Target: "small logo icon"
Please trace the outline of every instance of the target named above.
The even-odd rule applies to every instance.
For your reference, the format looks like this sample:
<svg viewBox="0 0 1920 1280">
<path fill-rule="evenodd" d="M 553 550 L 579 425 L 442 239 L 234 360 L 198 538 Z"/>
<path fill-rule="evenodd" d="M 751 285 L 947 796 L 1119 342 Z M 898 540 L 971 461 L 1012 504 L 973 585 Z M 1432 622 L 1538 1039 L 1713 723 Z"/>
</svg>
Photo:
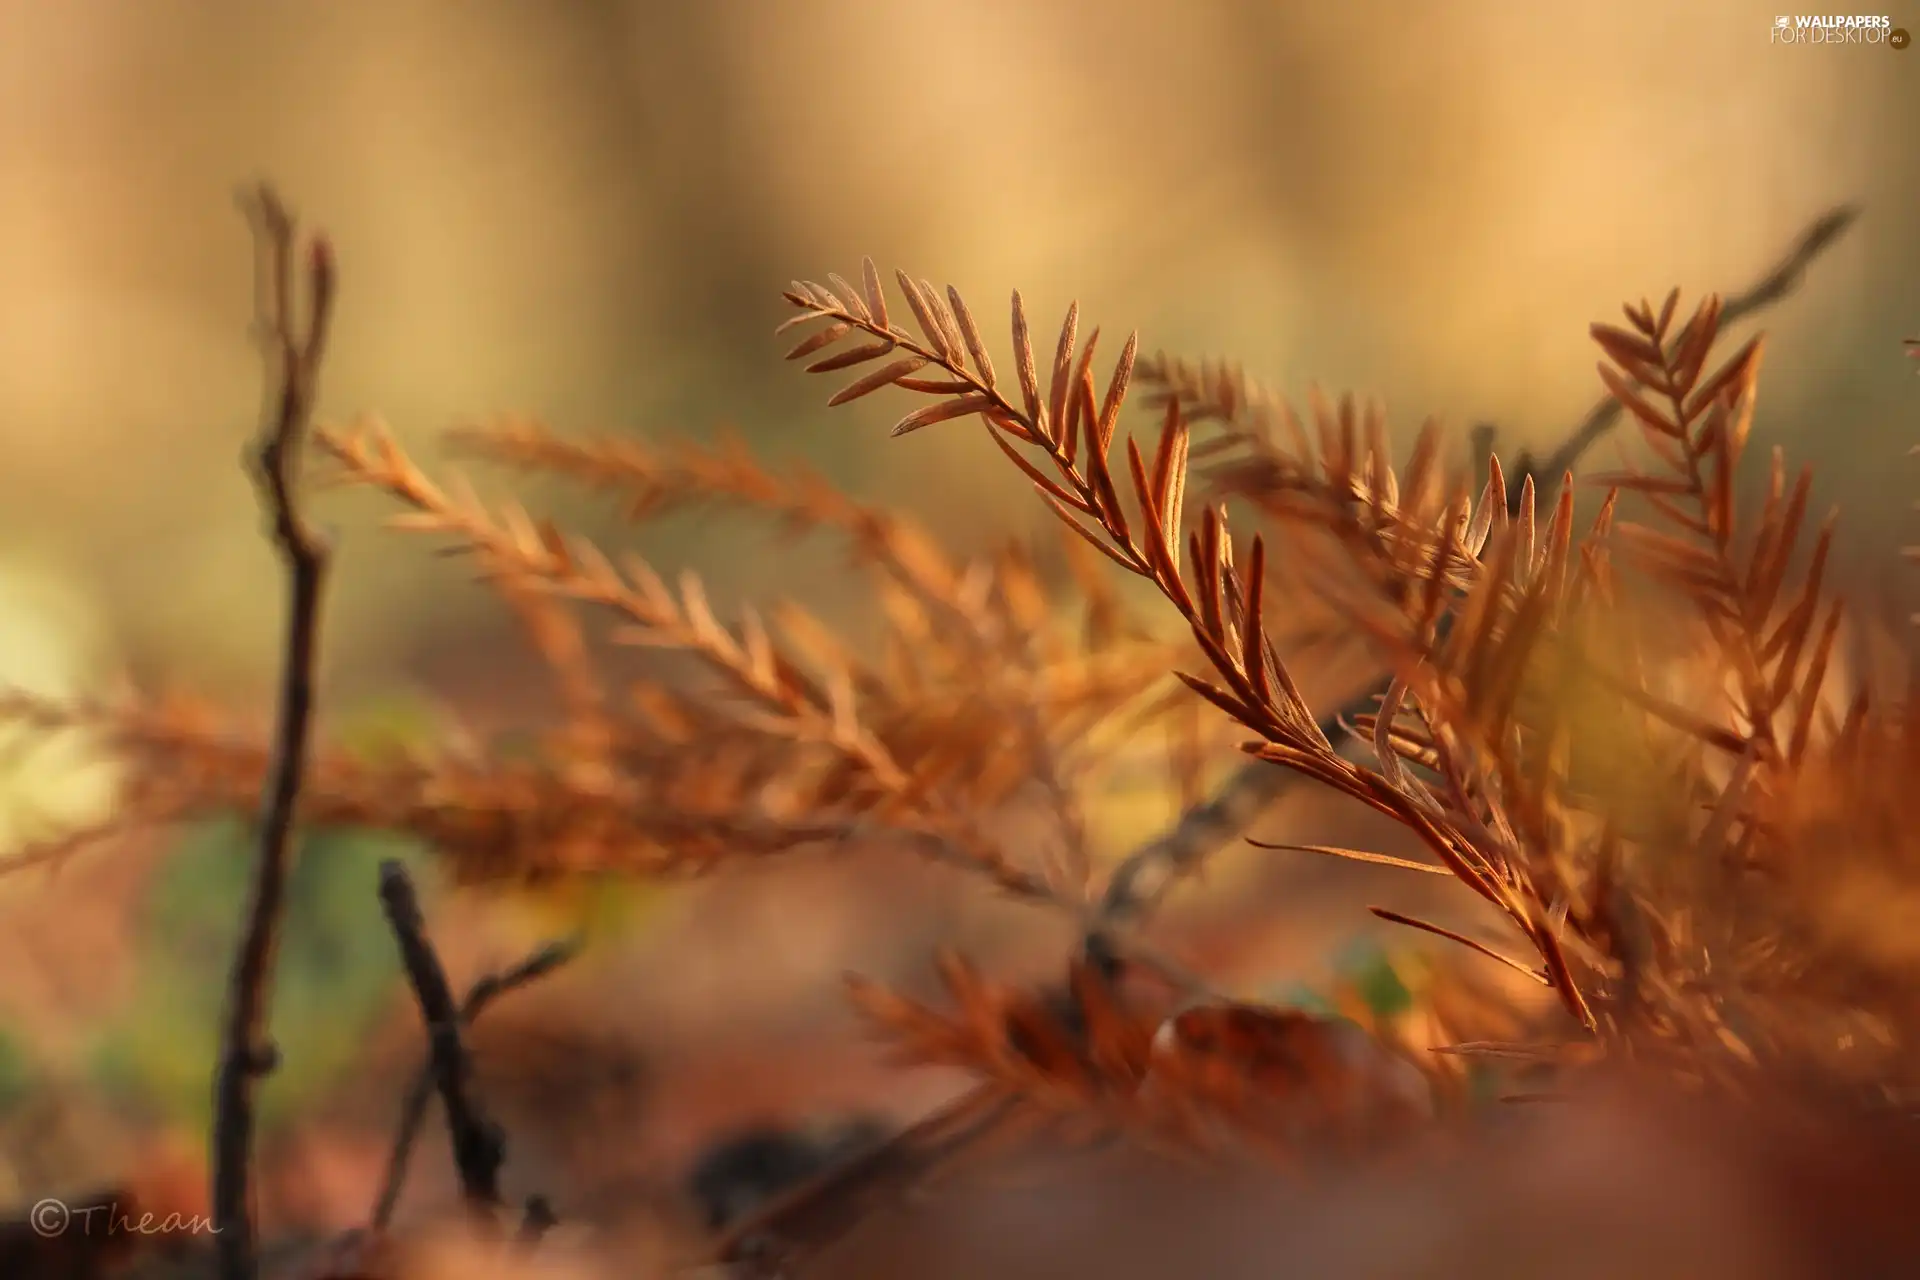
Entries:
<svg viewBox="0 0 1920 1280">
<path fill-rule="evenodd" d="M 1789 15 L 1778 15 L 1775 20 L 1775 28 L 1779 30 L 1787 30 L 1791 25 L 1791 19 Z"/>
<path fill-rule="evenodd" d="M 1894 28 L 1888 33 L 1887 42 L 1888 46 L 1897 51 L 1904 50 L 1909 47 L 1911 40 L 1910 32 L 1904 27 Z"/>
<path fill-rule="evenodd" d="M 36 1235 L 50 1239 L 62 1235 L 71 1223 L 72 1215 L 65 1203 L 56 1199 L 43 1199 L 35 1204 L 28 1215 L 29 1225 Z"/>
</svg>

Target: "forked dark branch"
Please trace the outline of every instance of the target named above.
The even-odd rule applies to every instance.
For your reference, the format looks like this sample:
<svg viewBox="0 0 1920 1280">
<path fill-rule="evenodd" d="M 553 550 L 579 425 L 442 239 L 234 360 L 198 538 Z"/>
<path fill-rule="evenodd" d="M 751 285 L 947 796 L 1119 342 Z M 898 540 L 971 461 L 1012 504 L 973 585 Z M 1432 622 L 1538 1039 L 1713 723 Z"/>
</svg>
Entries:
<svg viewBox="0 0 1920 1280">
<path fill-rule="evenodd" d="M 498 1175 L 505 1158 L 505 1139 L 496 1125 L 484 1115 L 470 1088 L 470 1062 L 462 1038 L 462 1011 L 456 1006 L 445 971 L 425 933 L 425 924 L 415 889 L 403 866 L 392 860 L 381 865 L 379 894 L 428 1033 L 432 1075 L 444 1109 L 463 1197 L 479 1219 L 490 1222 L 502 1202 Z"/>
<path fill-rule="evenodd" d="M 381 1190 L 370 1221 L 375 1232 L 384 1231 L 390 1223 L 404 1185 L 413 1145 L 441 1073 L 432 1054 L 409 1087 Z M 462 1028 L 470 1026 L 495 1000 L 551 974 L 578 954 L 577 942 L 553 942 L 510 969 L 480 979 L 469 990 L 457 1013 Z"/>
</svg>

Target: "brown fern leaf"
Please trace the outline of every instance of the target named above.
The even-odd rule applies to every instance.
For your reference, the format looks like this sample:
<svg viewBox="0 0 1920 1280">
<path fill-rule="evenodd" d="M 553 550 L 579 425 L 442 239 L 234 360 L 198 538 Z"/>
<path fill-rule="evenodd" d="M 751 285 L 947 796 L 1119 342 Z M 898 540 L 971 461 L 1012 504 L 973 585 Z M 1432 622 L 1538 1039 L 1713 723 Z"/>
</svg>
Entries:
<svg viewBox="0 0 1920 1280">
<path fill-rule="evenodd" d="M 1256 694 L 1254 682 L 1275 683 L 1284 695 L 1292 682 L 1272 661 L 1256 618 L 1249 619 L 1250 660 L 1237 630 L 1230 635 L 1221 593 L 1246 598 L 1218 554 L 1221 515 L 1209 511 L 1201 527 L 1217 551 L 1214 560 L 1197 564 L 1202 589 L 1212 586 L 1212 599 L 1197 604 L 1178 563 L 1185 543 L 1183 512 L 1190 442 L 1189 430 L 1176 405 L 1169 407 L 1150 466 L 1136 441 L 1128 441 L 1128 464 L 1137 515 L 1130 517 L 1122 504 L 1110 454 L 1138 343 L 1130 338 L 1098 408 L 1090 360 L 1097 334 L 1077 350 L 1077 307 L 1062 326 L 1049 395 L 1042 401 L 1024 309 L 1015 295 L 1014 322 L 1017 367 L 1021 372 L 1021 406 L 969 370 L 957 346 L 938 342 L 944 305 L 921 291 L 910 291 L 929 341 L 917 344 L 904 330 L 882 330 L 844 306 L 822 285 L 801 285 L 786 296 L 812 318 L 864 331 L 945 370 L 967 393 L 936 407 L 953 411 L 937 418 L 921 410 L 895 427 L 896 435 L 950 417 L 979 413 L 1002 448 L 1073 530 L 1119 564 L 1152 581 L 1181 608 L 1210 659 L 1233 671 L 1240 687 L 1239 710 L 1253 720 L 1285 719 L 1295 733 L 1315 737 L 1319 732 L 1295 692 L 1278 708 L 1271 701 L 1276 693 Z M 1049 477 L 1014 449 L 1015 442 L 1041 447 L 1056 477 Z M 879 358 L 882 343 L 870 343 L 845 353 L 852 364 Z M 814 372 L 849 367 L 829 360 L 809 367 Z M 946 395 L 944 382 L 930 390 Z"/>
<path fill-rule="evenodd" d="M 1799 587 L 1790 597 L 1786 591 L 1806 521 L 1812 476 L 1803 470 L 1790 486 L 1779 454 L 1773 459 L 1764 507 L 1751 532 L 1736 527 L 1735 485 L 1755 406 L 1761 339 L 1751 339 L 1709 373 L 1706 366 L 1718 335 L 1721 304 L 1715 296 L 1704 300 L 1677 334 L 1670 331 L 1676 294 L 1656 317 L 1648 307 L 1627 308 L 1628 329 L 1596 324 L 1592 334 L 1609 359 L 1600 366 L 1602 380 L 1639 425 L 1664 473 L 1625 472 L 1594 479 L 1645 499 L 1659 524 L 1622 524 L 1613 540 L 1649 577 L 1690 600 L 1740 692 L 1734 709 L 1742 734 L 1768 773 L 1804 759 L 1845 615 L 1843 605 L 1824 599 L 1824 580 L 1836 523 L 1831 513 L 1818 531 Z"/>
<path fill-rule="evenodd" d="M 826 628 L 791 605 L 780 610 L 784 624 L 804 630 L 807 645 L 855 675 L 863 702 L 887 699 L 904 706 L 945 703 L 946 715 L 986 697 L 1027 734 L 1029 758 L 1053 759 L 1061 749 L 1045 730 L 1072 718 L 1077 739 L 1126 704 L 1168 665 L 1169 651 L 1132 630 L 1091 646 L 1074 645 L 1058 626 L 1059 608 L 1024 548 L 1014 544 L 993 558 L 962 568 L 916 522 L 898 513 L 854 501 L 815 475 L 765 467 L 735 438 L 712 450 L 686 440 L 653 449 L 631 439 L 567 440 L 528 420 L 509 419 L 452 433 L 460 450 L 522 469 L 547 470 L 623 494 L 634 519 L 695 503 L 723 502 L 772 516 L 797 529 L 828 529 L 846 537 L 856 560 L 878 571 L 890 628 L 881 643 L 888 660 L 876 671 L 865 670 Z M 1089 593 L 1089 609 L 1112 615 L 1118 607 L 1111 597 Z M 1018 756 L 998 757 L 1009 768 Z"/>
<path fill-rule="evenodd" d="M 618 494 L 630 519 L 644 519 L 693 505 L 723 502 L 770 515 L 797 529 L 828 529 L 845 536 L 858 559 L 876 567 L 926 600 L 952 605 L 961 598 L 963 572 L 921 526 L 899 514 L 853 500 L 819 476 L 786 464 L 778 472 L 761 464 L 739 439 L 729 436 L 712 449 L 686 439 L 653 448 L 631 437 L 563 438 L 538 422 L 522 418 L 503 418 L 450 431 L 449 442 L 460 452 L 526 471 L 547 471 Z"/>
<path fill-rule="evenodd" d="M 941 833 L 930 845 L 987 874 L 1002 888 L 1022 896 L 1055 902 L 1060 892 L 1009 860 L 978 830 L 978 815 L 1031 775 L 1034 758 L 1053 747 L 1029 734 L 1029 753 L 1001 750 L 1007 723 L 1004 705 L 982 698 L 941 700 L 895 697 L 884 675 L 794 605 L 777 610 L 778 634 L 751 611 L 734 630 L 720 624 L 697 578 L 684 574 L 677 597 L 646 562 L 627 556 L 621 569 L 585 539 L 564 537 L 509 505 L 497 517 L 467 488 L 449 495 L 410 462 L 387 432 L 369 426 L 353 432 L 323 431 L 320 443 L 341 463 L 349 480 L 383 490 L 413 509 L 391 521 L 394 527 L 449 537 L 493 580 L 515 581 L 608 611 L 624 623 L 611 633 L 618 643 L 677 649 L 701 660 L 733 697 L 733 714 L 739 725 L 801 748 L 825 749 L 832 763 L 801 765 L 815 802 L 909 831 L 916 841 Z"/>
<path fill-rule="evenodd" d="M 1556 726 L 1538 717 L 1554 708 L 1533 692 L 1561 646 L 1558 634 L 1604 579 L 1605 556 L 1589 544 L 1576 557 L 1571 487 L 1565 486 L 1543 522 L 1529 475 L 1509 511 L 1507 483 L 1496 456 L 1477 503 L 1456 479 L 1441 474 L 1437 433 L 1430 422 L 1421 432 L 1406 468 L 1395 471 L 1381 414 L 1345 396 L 1336 407 L 1317 392 L 1312 401 L 1313 443 L 1297 424 L 1285 442 L 1268 433 L 1209 474 L 1213 492 L 1247 501 L 1290 534 L 1289 555 L 1309 597 L 1324 601 L 1396 676 L 1378 713 L 1353 726 L 1370 738 L 1386 784 L 1456 828 L 1475 862 L 1495 879 L 1525 886 L 1522 898 L 1551 899 L 1563 886 L 1555 866 L 1560 805 L 1554 750 Z M 1439 777 L 1438 790 L 1408 769 Z"/>
<path fill-rule="evenodd" d="M 900 277 L 926 338 L 919 342 L 903 329 L 876 323 L 871 305 L 856 305 L 818 284 L 798 283 L 785 296 L 803 315 L 788 323 L 826 322 L 799 354 L 811 355 L 856 332 L 873 339 L 808 366 L 814 372 L 840 371 L 905 350 L 914 370 L 933 364 L 950 376 L 944 381 L 909 380 L 890 363 L 835 396 L 836 403 L 894 384 L 946 398 L 901 420 L 895 435 L 968 414 L 981 416 L 995 442 L 1068 526 L 1119 565 L 1153 583 L 1185 620 L 1220 682 L 1180 674 L 1187 685 L 1263 738 L 1256 754 L 1333 786 L 1405 824 L 1457 877 L 1503 911 L 1546 956 L 1556 990 L 1583 1025 L 1592 1023 L 1543 904 L 1529 899 L 1498 856 L 1475 851 L 1483 824 L 1459 825 L 1424 794 L 1343 759 L 1316 723 L 1265 630 L 1265 543 L 1254 537 L 1245 571 L 1238 568 L 1224 507 L 1207 507 L 1190 535 L 1184 528 L 1191 434 L 1177 397 L 1168 399 L 1151 458 L 1131 437 L 1125 445 L 1133 511 L 1123 504 L 1110 455 L 1133 368 L 1138 339 L 1130 338 L 1099 403 L 1090 360 L 1095 338 L 1078 348 L 1078 307 L 1070 308 L 1057 344 L 1047 396 L 1043 397 L 1025 308 L 1015 293 L 1012 325 L 1020 402 L 1001 390 L 977 356 L 970 370 L 943 303 L 902 273 Z M 1349 403 L 1338 416 L 1321 412 L 1320 465 L 1331 481 L 1325 490 L 1357 504 L 1350 522 L 1364 530 L 1393 527 L 1363 513 L 1393 511 L 1399 488 L 1384 458 L 1383 430 L 1375 414 L 1362 425 Z"/>
<path fill-rule="evenodd" d="M 497 518 L 466 486 L 450 495 L 418 469 L 384 428 L 371 424 L 350 432 L 323 431 L 318 440 L 342 464 L 349 479 L 385 491 L 412 509 L 388 521 L 391 528 L 450 537 L 460 549 L 478 559 L 483 575 L 553 592 L 610 610 L 626 622 L 615 638 L 633 645 L 679 649 L 698 657 L 749 703 L 748 719 L 768 731 L 826 745 L 859 762 L 878 787 L 892 792 L 905 786 L 905 773 L 861 722 L 852 701 L 853 673 L 841 668 L 816 678 L 778 648 L 759 616 L 749 614 L 737 633 L 724 627 L 712 613 L 700 582 L 690 575 L 682 577 L 678 598 L 649 564 L 629 556 L 624 571 L 593 545 L 538 524 L 519 507 L 507 506 Z"/>
</svg>

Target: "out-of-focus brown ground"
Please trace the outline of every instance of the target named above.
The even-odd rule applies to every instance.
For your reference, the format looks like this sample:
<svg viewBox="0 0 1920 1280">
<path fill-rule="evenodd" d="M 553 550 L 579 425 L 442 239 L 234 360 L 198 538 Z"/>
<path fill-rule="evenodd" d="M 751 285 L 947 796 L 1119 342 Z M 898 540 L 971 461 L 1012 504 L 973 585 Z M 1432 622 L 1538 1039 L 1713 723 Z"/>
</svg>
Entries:
<svg viewBox="0 0 1920 1280">
<path fill-rule="evenodd" d="M 841 976 L 853 972 L 928 991 L 935 949 L 956 945 L 1000 975 L 1055 979 L 1074 941 L 1062 922 L 1037 910 L 992 899 L 967 877 L 884 851 L 806 856 L 677 888 L 632 933 L 491 1008 L 469 1036 L 483 1098 L 509 1133 L 508 1194 L 547 1193 L 571 1222 L 603 1231 L 630 1219 L 634 1206 L 677 1213 L 680 1178 L 705 1147 L 744 1127 L 861 1113 L 903 1124 L 952 1095 L 963 1081 L 949 1074 L 889 1065 L 846 1007 Z M 68 1079 L 35 1100 L 3 1140 L 19 1203 L 103 1185 L 137 1185 L 144 1200 L 203 1212 L 205 1172 L 199 1137 L 117 1112 L 87 1090 L 83 1062 L 89 1031 L 136 996 L 136 927 L 146 889 L 167 845 L 158 837 L 115 842 L 80 857 L 56 875 L 15 877 L 0 905 L 0 1011 Z M 1322 971 L 1334 946 L 1367 924 L 1362 902 L 1376 898 L 1446 916 L 1425 877 L 1409 884 L 1375 870 L 1317 861 L 1244 862 L 1239 854 L 1167 914 L 1162 944 L 1226 988 L 1250 992 Z M 390 1010 L 358 1069 L 304 1121 L 262 1145 L 261 1211 L 278 1231 L 329 1232 L 359 1225 L 372 1205 L 406 1080 L 423 1053 L 418 1014 L 396 981 Z M 440 901 L 430 925 L 457 988 L 518 959 L 522 942 L 483 896 Z M 402 1225 L 442 1214 L 455 1198 L 452 1172 L 436 1111 L 421 1136 L 399 1216 Z M 1282 805 L 1327 840 L 1365 839 L 1352 816 L 1305 796 Z"/>
<path fill-rule="evenodd" d="M 1318 1169 L 1302 1181 L 1209 1178 L 1140 1159 L 1108 1156 L 1029 1168 L 1003 1157 L 878 1218 L 816 1262 L 820 1277 L 1069 1276 L 1558 1277 L 1762 1277 L 1908 1275 L 1920 1236 L 1905 1191 L 1920 1187 L 1920 1144 L 1814 1137 L 1783 1118 L 1716 1112 L 1687 1102 L 1614 1088 L 1569 1102 L 1506 1108 L 1501 1129 L 1463 1150 L 1383 1169 Z M 914 986 L 935 939 L 969 941 L 1014 972 L 1045 973 L 1065 940 L 1045 917 L 976 900 L 969 885 L 879 853 L 853 861 L 813 860 L 702 884 L 629 943 L 497 1005 L 472 1036 L 484 1096 L 509 1133 L 508 1194 L 547 1193 L 565 1221 L 537 1258 L 502 1274 L 602 1276 L 664 1274 L 697 1240 L 677 1181 L 705 1145 L 747 1124 L 870 1111 L 904 1122 L 954 1091 L 955 1078 L 885 1066 L 839 1004 L 838 974 L 849 967 Z M 417 1015 L 397 994 L 386 1031 L 368 1046 L 368 1066 L 306 1124 L 263 1150 L 262 1206 L 275 1234 L 316 1238 L 358 1224 L 371 1206 L 403 1080 L 419 1055 Z M 1309 971 L 1358 916 L 1357 897 L 1386 896 L 1391 886 L 1366 870 L 1314 863 L 1175 913 L 1166 940 L 1224 975 Z M 21 1015 L 38 1009 L 50 1031 L 124 989 L 111 961 L 115 914 L 137 900 L 141 854 L 78 863 L 4 931 L 20 957 L 6 1000 Z M 82 1156 L 66 1175 L 132 1186 L 142 1203 L 203 1209 L 204 1169 L 189 1138 L 119 1129 L 93 1114 L 64 1138 Z M 429 1119 L 397 1224 L 408 1236 L 446 1217 L 455 1193 L 441 1128 Z M 476 904 L 454 902 L 440 916 L 448 962 L 458 984 L 501 959 Z M 408 1257 L 428 1275 L 487 1275 L 472 1245 L 415 1243 Z M 1254 904 L 1286 892 L 1288 928 L 1253 926 Z M 70 970 L 69 985 L 32 972 L 25 956 Z"/>
<path fill-rule="evenodd" d="M 1098 1277 L 1102 1280 L 1292 1276 L 1352 1280 L 1440 1280 L 1447 1277 L 1577 1280 L 1775 1280 L 1912 1275 L 1920 1231 L 1908 1206 L 1920 1179 L 1920 1152 L 1909 1135 L 1808 1129 L 1780 1115 L 1740 1114 L 1617 1087 L 1593 1090 L 1562 1106 L 1528 1108 L 1466 1148 L 1395 1168 L 1320 1172 L 1296 1181 L 1208 1176 L 1139 1159 L 1113 1157 L 1039 1170 L 1004 1164 L 880 1218 L 816 1262 L 808 1274 L 838 1280 L 892 1277 Z M 662 1273 L 674 1246 L 651 1231 L 562 1234 L 535 1265 L 498 1269 L 501 1275 L 597 1277 Z M 424 1276 L 485 1274 L 494 1255 L 449 1241 L 416 1254 Z"/>
</svg>

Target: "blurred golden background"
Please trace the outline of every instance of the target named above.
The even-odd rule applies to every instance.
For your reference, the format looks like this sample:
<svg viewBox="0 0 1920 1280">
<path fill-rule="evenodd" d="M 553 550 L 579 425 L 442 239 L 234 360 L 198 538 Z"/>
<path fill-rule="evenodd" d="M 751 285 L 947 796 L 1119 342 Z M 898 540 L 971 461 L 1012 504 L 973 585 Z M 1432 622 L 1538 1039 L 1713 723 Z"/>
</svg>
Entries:
<svg viewBox="0 0 1920 1280">
<path fill-rule="evenodd" d="M 256 404 L 245 228 L 230 204 L 236 184 L 268 176 L 335 239 L 346 271 L 322 414 L 384 413 L 415 444 L 456 420 L 494 410 L 532 411 L 563 429 L 706 433 L 728 422 L 777 453 L 804 455 L 864 492 L 903 495 L 950 532 L 1037 518 L 975 432 L 938 432 L 888 447 L 883 399 L 835 423 L 769 335 L 788 279 L 854 269 L 862 253 L 959 286 L 988 317 L 1017 286 L 1042 317 L 1079 298 L 1091 323 L 1141 330 L 1147 349 L 1233 357 L 1292 395 L 1313 381 L 1381 396 L 1403 432 L 1431 412 L 1459 428 L 1491 420 L 1513 444 L 1550 440 L 1598 394 L 1585 327 L 1633 295 L 1739 289 L 1823 208 L 1858 199 L 1867 216 L 1767 326 L 1777 335 L 1758 432 L 1818 464 L 1856 539 L 1892 537 L 1912 486 L 1896 459 L 1913 426 L 1893 346 L 1919 322 L 1920 56 L 1877 48 L 1772 48 L 1769 10 L 1743 0 L 1567 6 L 1488 0 L 1443 4 L 856 3 L 253 3 L 249 0 L 4 0 L 0 66 L 0 426 L 7 451 L 0 547 L 9 575 L 56 581 L 69 601 L 9 609 L 7 627 L 95 625 L 122 654 L 202 684 L 252 683 L 264 674 L 278 595 L 235 458 Z M 412 670 L 480 603 L 428 561 L 348 536 L 329 642 L 337 677 L 355 685 Z M 716 570 L 742 548 L 696 524 L 650 546 L 665 561 Z M 0 671 L 34 662 L 24 640 L 0 643 Z M 749 563 L 722 574 L 744 588 L 767 582 Z"/>
<path fill-rule="evenodd" d="M 1077 297 L 1086 320 L 1177 355 L 1231 357 L 1292 398 L 1316 383 L 1384 398 L 1403 447 L 1420 419 L 1498 424 L 1503 451 L 1554 445 L 1600 393 L 1587 327 L 1631 297 L 1744 289 L 1825 209 L 1859 201 L 1864 217 L 1761 324 L 1773 335 L 1754 441 L 1817 465 L 1820 498 L 1845 504 L 1845 576 L 1885 581 L 1915 493 L 1913 383 L 1898 340 L 1920 332 L 1920 53 L 1770 45 L 1772 10 L 1750 1 L 1213 3 L 811 0 L 809 4 L 368 0 L 0 0 L 0 683 L 78 695 L 128 675 L 246 701 L 271 677 L 283 592 L 238 461 L 255 419 L 260 373 L 247 337 L 252 259 L 233 191 L 265 177 L 336 244 L 343 276 L 320 405 L 330 421 L 378 411 L 423 459 L 439 429 L 501 410 L 534 414 L 561 430 L 708 435 L 725 424 L 774 457 L 802 458 L 860 494 L 900 502 L 964 545 L 1049 519 L 977 431 L 941 429 L 887 442 L 899 405 L 885 395 L 829 415 L 821 383 L 780 362 L 781 288 L 874 258 L 959 287 L 999 335 L 1014 286 L 1044 329 Z M 710 1027 L 658 1070 L 733 1062 L 749 1103 L 688 1101 L 646 1150 L 686 1155 L 710 1118 L 783 1096 L 736 1024 L 825 1018 L 841 967 L 896 964 L 921 938 L 850 908 L 793 913 L 766 891 L 704 895 L 650 946 L 679 958 L 671 980 L 628 986 L 614 1029 L 664 1041 L 663 1025 Z M 368 502 L 328 499 L 341 547 L 325 636 L 334 706 L 425 690 L 517 709 L 545 697 L 503 610 L 415 543 L 375 535 Z M 691 516 L 649 527 L 636 541 L 661 569 L 696 568 L 728 599 L 775 590 L 842 607 L 830 549 L 790 551 L 758 532 Z M 129 989 L 99 957 L 118 927 L 68 922 L 11 944 L 43 966 L 13 986 L 11 1014 L 87 1003 L 52 975 L 83 968 L 109 1005 Z M 41 756 L 5 793 L 55 817 L 99 806 L 106 780 Z M 340 1160 L 346 1192 L 306 1190 L 323 1219 L 356 1202 L 387 1118 L 384 1093 Z M 944 898 L 895 868 L 866 883 L 895 916 L 948 920 Z M 825 1094 L 865 1102 L 882 1087 L 828 1052 Z M 142 890 L 99 875 L 64 900 L 97 896 L 108 921 Z M 190 1052 L 165 1069 L 191 1094 L 200 1062 Z M 733 940 L 734 952 L 688 955 L 694 936 Z M 1365 916 L 1355 909 L 1313 937 L 1356 933 Z M 772 957 L 783 987 L 745 996 Z M 382 1045 L 410 1035 L 403 1001 Z M 909 1114 L 929 1093 L 885 1095 Z M 120 1052 L 157 1053 L 141 1031 Z"/>
</svg>

